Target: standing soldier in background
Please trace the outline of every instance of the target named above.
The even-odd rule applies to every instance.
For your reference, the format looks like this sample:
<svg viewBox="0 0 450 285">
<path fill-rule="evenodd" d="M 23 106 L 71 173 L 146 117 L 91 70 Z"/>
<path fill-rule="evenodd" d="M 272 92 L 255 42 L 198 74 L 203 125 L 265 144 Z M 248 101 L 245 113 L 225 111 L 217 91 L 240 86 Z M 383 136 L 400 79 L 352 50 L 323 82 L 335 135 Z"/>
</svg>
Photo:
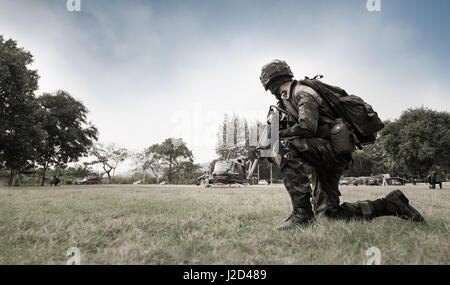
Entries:
<svg viewBox="0 0 450 285">
<path fill-rule="evenodd" d="M 442 184 L 445 180 L 445 178 L 443 174 L 441 173 L 443 172 L 438 172 L 436 175 L 436 184 L 439 184 L 440 189 L 442 189 Z"/>
<path fill-rule="evenodd" d="M 427 181 L 429 185 L 429 189 L 435 189 L 435 184 L 433 179 L 433 175 L 431 174 L 427 176 Z"/>
<path fill-rule="evenodd" d="M 436 173 L 436 171 L 433 171 L 427 178 L 429 185 L 430 183 L 429 187 L 430 189 L 434 189 L 436 188 L 436 184 L 439 184 L 440 189 L 442 189 L 442 183 L 444 179 L 440 176 L 442 175 Z"/>
<path fill-rule="evenodd" d="M 399 190 L 392 191 L 386 197 L 371 201 L 363 201 L 352 203 L 347 202 L 340 204 L 339 198 L 340 194 L 338 187 L 340 178 L 344 170 L 352 158 L 351 153 L 337 153 L 330 139 L 330 132 L 337 123 L 342 123 L 342 119 L 337 117 L 332 109 L 317 91 L 293 79 L 293 73 L 285 61 L 275 60 L 263 66 L 260 78 L 264 88 L 272 93 L 278 101 L 278 107 L 288 112 L 288 124 L 286 128 L 279 131 L 280 140 L 281 170 L 285 186 L 290 196 L 293 208 L 292 213 L 286 221 L 274 229 L 283 230 L 311 223 L 316 215 L 322 215 L 332 218 L 349 220 L 354 218 L 365 219 L 372 219 L 379 216 L 398 216 L 402 218 L 420 222 L 426 222 L 421 214 L 411 206 L 405 195 Z M 308 176 L 311 175 L 311 182 Z"/>
</svg>

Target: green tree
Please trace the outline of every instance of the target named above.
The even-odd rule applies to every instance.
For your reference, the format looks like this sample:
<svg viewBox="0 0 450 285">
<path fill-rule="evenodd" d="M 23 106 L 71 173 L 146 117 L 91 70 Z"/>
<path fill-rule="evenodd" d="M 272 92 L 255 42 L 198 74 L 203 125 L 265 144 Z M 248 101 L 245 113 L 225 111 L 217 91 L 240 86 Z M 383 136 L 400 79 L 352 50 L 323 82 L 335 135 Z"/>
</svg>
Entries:
<svg viewBox="0 0 450 285">
<path fill-rule="evenodd" d="M 44 141 L 44 148 L 40 153 L 37 161 L 43 168 L 42 181 L 41 186 L 44 186 L 47 169 L 54 165 L 61 166 L 71 162 L 76 162 L 81 157 L 87 155 L 92 145 L 94 140 L 97 140 L 97 129 L 89 122 L 87 122 L 87 116 L 88 110 L 81 102 L 73 98 L 69 93 L 60 90 L 53 94 L 45 93 L 37 98 L 41 108 L 41 120 L 44 128 L 47 133 L 47 137 Z"/>
<path fill-rule="evenodd" d="M 147 155 L 153 159 L 153 164 L 158 166 L 163 169 L 166 174 L 168 184 L 173 182 L 174 173 L 182 164 L 182 162 L 188 161 L 193 162 L 193 155 L 184 142 L 180 139 L 169 138 L 160 144 L 155 144 L 151 146 L 147 149 Z"/>
<path fill-rule="evenodd" d="M 143 181 L 145 184 L 145 176 L 150 169 L 151 173 L 155 178 L 157 183 L 158 183 L 163 170 L 163 163 L 159 154 L 153 151 L 153 147 L 150 147 L 141 152 L 137 152 L 133 158 L 134 167 L 135 165 L 134 171 L 143 172 Z"/>
<path fill-rule="evenodd" d="M 176 167 L 174 172 L 175 176 L 174 179 L 176 180 L 177 184 L 191 184 L 195 183 L 197 178 L 203 174 L 201 170 L 201 166 L 198 164 L 192 163 L 194 162 L 187 160 L 189 161 L 181 161 Z"/>
<path fill-rule="evenodd" d="M 97 163 L 101 164 L 103 169 L 107 175 L 109 183 L 111 184 L 115 175 L 115 172 L 119 164 L 126 160 L 130 154 L 127 149 L 123 147 L 120 147 L 113 143 L 106 145 L 99 143 L 97 143 L 92 146 L 90 153 L 92 155 L 97 159 L 90 164 L 97 164 Z"/>
<path fill-rule="evenodd" d="M 91 168 L 90 163 L 83 163 L 81 164 L 76 164 L 70 167 L 67 167 L 64 171 L 67 176 L 70 176 L 78 178 L 82 178 L 90 176 L 94 176 L 98 174 Z"/>
<path fill-rule="evenodd" d="M 33 57 L 31 53 L 21 48 L 17 47 L 17 42 L 11 39 L 5 41 L 0 34 L 0 162 L 10 170 L 10 175 L 8 185 L 13 186 L 16 176 L 26 168 L 33 164 L 39 152 L 43 145 L 42 142 L 46 137 L 46 133 L 38 119 L 39 108 L 34 93 L 38 87 L 38 75 L 36 70 L 32 70 L 27 67 L 33 63 Z"/>
<path fill-rule="evenodd" d="M 386 153 L 390 156 L 390 166 L 405 175 L 421 178 L 425 177 L 433 166 L 438 167 L 444 171 L 449 172 L 450 168 L 450 113 L 446 112 L 440 112 L 421 107 L 419 108 L 414 108 L 404 111 L 398 120 L 387 123 L 385 127 L 381 132 L 381 144 Z"/>
</svg>

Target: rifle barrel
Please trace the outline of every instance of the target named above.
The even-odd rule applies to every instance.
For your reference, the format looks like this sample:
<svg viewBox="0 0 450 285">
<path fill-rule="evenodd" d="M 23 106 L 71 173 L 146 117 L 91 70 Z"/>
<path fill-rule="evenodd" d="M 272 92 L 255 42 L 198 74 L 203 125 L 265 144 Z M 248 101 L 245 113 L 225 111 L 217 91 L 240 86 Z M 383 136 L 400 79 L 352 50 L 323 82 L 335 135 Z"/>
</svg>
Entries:
<svg viewBox="0 0 450 285">
<path fill-rule="evenodd" d="M 259 158 L 256 158 L 252 164 L 251 168 L 247 176 L 247 180 L 250 180 L 259 162 Z"/>
</svg>

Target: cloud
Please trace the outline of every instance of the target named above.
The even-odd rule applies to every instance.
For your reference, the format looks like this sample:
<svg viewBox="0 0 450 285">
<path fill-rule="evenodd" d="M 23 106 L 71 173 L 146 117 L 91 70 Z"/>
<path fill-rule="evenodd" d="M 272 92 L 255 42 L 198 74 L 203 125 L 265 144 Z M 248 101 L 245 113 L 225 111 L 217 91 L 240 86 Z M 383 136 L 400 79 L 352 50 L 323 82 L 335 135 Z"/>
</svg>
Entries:
<svg viewBox="0 0 450 285">
<path fill-rule="evenodd" d="M 289 63 L 297 78 L 323 73 L 325 82 L 337 85 L 364 98 L 373 105 L 383 119 L 398 117 L 402 111 L 410 107 L 424 105 L 437 110 L 446 110 L 450 107 L 448 73 L 442 59 L 448 56 L 439 52 L 441 48 L 438 41 L 429 40 L 429 45 L 423 45 L 423 35 L 428 26 L 417 26 L 413 20 L 401 16 L 404 10 L 383 0 L 383 12 L 367 12 L 364 1 L 331 2 L 327 1 L 228 1 L 219 2 L 177 1 L 154 2 L 150 1 L 82 1 L 82 11 L 70 13 L 65 10 L 64 1 L 0 1 L 0 21 L 1 33 L 16 40 L 34 54 L 40 77 L 40 92 L 64 89 L 83 101 L 91 112 L 90 118 L 100 130 L 100 140 L 118 143 L 134 150 L 138 150 L 171 136 L 181 135 L 193 150 L 197 162 L 204 162 L 214 158 L 215 131 L 224 113 L 236 113 L 253 120 L 264 120 L 269 105 L 274 103 L 273 97 L 263 89 L 258 79 L 262 65 L 275 58 L 284 59 Z M 443 42 L 448 42 L 448 37 L 440 35 Z"/>
</svg>

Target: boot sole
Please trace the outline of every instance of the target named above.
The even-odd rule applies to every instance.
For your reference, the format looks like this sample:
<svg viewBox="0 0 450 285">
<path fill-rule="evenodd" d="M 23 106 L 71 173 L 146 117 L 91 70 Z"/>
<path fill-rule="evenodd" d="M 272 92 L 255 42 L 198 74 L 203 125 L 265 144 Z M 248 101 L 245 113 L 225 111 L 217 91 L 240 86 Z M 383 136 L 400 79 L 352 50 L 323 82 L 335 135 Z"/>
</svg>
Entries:
<svg viewBox="0 0 450 285">
<path fill-rule="evenodd" d="M 400 216 L 400 218 L 407 220 L 412 220 L 417 222 L 426 223 L 425 219 L 424 218 L 420 213 L 420 212 L 410 205 L 409 204 L 409 199 L 398 189 L 391 192 L 391 195 L 396 197 L 396 198 L 402 202 L 403 206 L 404 206 L 413 214 L 410 216 Z"/>
</svg>

